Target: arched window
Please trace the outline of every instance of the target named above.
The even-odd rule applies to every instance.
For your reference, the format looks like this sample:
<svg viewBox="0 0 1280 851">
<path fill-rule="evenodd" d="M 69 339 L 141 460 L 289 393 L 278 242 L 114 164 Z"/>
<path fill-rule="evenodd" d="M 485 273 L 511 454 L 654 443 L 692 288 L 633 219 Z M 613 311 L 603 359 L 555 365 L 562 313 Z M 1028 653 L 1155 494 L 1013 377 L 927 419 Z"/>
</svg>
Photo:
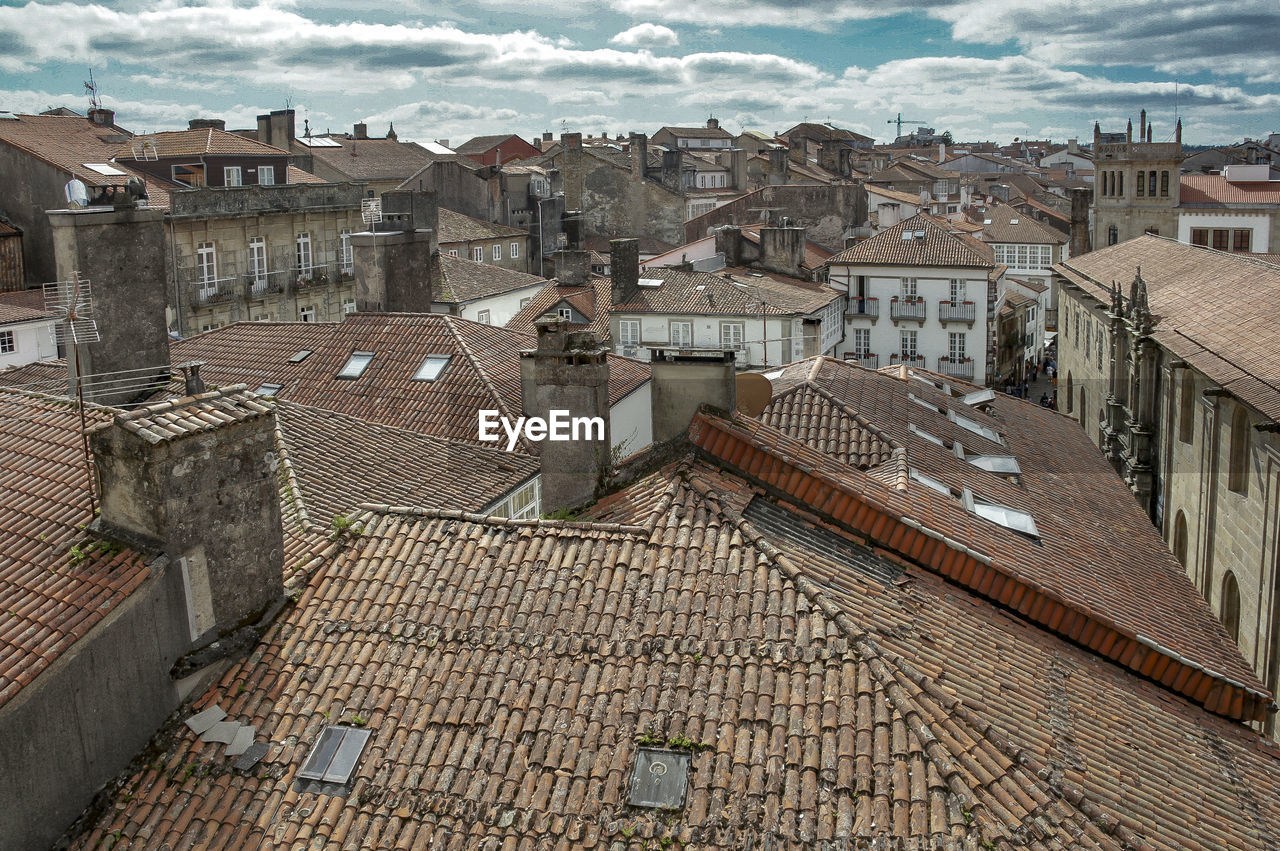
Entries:
<svg viewBox="0 0 1280 851">
<path fill-rule="evenodd" d="M 1180 385 L 1179 410 L 1179 426 L 1178 433 L 1180 442 L 1191 443 L 1193 439 L 1194 421 L 1194 378 L 1191 370 L 1183 370 Z"/>
<path fill-rule="evenodd" d="M 1074 409 L 1073 386 L 1071 373 L 1068 373 L 1065 386 L 1066 412 L 1068 413 L 1072 413 Z"/>
<path fill-rule="evenodd" d="M 1238 584 L 1233 574 L 1229 571 L 1225 574 L 1222 584 L 1220 600 L 1220 615 L 1222 623 L 1232 638 L 1238 642 L 1240 613 L 1240 600 Z"/>
<path fill-rule="evenodd" d="M 1175 556 L 1185 569 L 1187 566 L 1187 552 L 1188 548 L 1186 519 L 1183 510 L 1178 510 L 1173 527 L 1172 550 Z"/>
<path fill-rule="evenodd" d="M 1230 435 L 1230 452 L 1228 486 L 1230 490 L 1239 493 L 1246 493 L 1248 481 L 1249 436 L 1249 420 L 1247 411 L 1242 405 L 1237 405 L 1233 418 Z"/>
</svg>

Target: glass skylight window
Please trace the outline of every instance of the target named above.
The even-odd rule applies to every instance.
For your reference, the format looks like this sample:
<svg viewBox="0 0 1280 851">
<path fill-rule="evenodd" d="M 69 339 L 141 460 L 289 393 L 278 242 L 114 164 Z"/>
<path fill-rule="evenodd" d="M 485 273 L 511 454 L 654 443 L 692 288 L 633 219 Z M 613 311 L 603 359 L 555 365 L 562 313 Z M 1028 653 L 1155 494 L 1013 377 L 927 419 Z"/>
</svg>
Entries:
<svg viewBox="0 0 1280 851">
<path fill-rule="evenodd" d="M 420 367 L 413 377 L 413 380 L 422 381 L 434 381 L 440 376 L 450 359 L 450 355 L 428 355 Z"/>
<path fill-rule="evenodd" d="M 1040 536 L 1035 522 L 1030 513 L 1021 510 L 990 502 L 977 497 L 967 488 L 963 490 L 962 499 L 965 508 L 974 514 L 1016 532 L 1038 539 Z"/>
<path fill-rule="evenodd" d="M 338 378 L 351 379 L 359 378 L 363 373 L 374 358 L 375 353 L 364 351 L 354 351 L 337 376 Z"/>
<path fill-rule="evenodd" d="M 951 496 L 951 490 L 949 486 L 942 482 L 923 473 L 915 468 L 909 468 L 909 476 L 911 480 L 915 481 L 940 493 L 947 496 Z"/>
<path fill-rule="evenodd" d="M 963 395 L 960 401 L 969 406 L 975 406 L 989 403 L 995 399 L 995 390 L 988 388 Z"/>
<path fill-rule="evenodd" d="M 123 176 L 127 173 L 107 163 L 83 163 L 82 165 L 98 174 L 106 176 Z"/>
<path fill-rule="evenodd" d="M 346 785 L 350 783 L 358 761 L 371 735 L 371 730 L 352 727 L 331 725 L 324 728 L 297 775 L 297 780 Z"/>
<path fill-rule="evenodd" d="M 292 363 L 300 363 L 312 354 L 312 350 L 301 350 L 288 360 Z"/>
<path fill-rule="evenodd" d="M 967 457 L 968 462 L 984 470 L 1003 476 L 1020 475 L 1021 471 L 1017 459 L 1011 456 L 985 455 L 976 455 Z"/>
<path fill-rule="evenodd" d="M 917 396 L 909 392 L 908 396 L 909 400 L 914 402 L 937 413 L 946 415 L 947 412 L 935 404 Z"/>
<path fill-rule="evenodd" d="M 946 443 L 940 438 L 930 433 L 924 431 L 912 424 L 908 424 L 908 429 L 917 436 L 940 447 L 946 448 Z"/>
<path fill-rule="evenodd" d="M 282 385 L 277 383 L 271 383 L 267 382 L 260 385 L 255 391 L 256 394 L 260 396 L 274 396 L 282 389 Z"/>
<path fill-rule="evenodd" d="M 1003 441 L 998 432 L 993 429 L 948 410 L 947 414 L 948 418 L 957 425 L 975 434 L 977 434 L 997 444 L 1004 445 Z"/>
</svg>

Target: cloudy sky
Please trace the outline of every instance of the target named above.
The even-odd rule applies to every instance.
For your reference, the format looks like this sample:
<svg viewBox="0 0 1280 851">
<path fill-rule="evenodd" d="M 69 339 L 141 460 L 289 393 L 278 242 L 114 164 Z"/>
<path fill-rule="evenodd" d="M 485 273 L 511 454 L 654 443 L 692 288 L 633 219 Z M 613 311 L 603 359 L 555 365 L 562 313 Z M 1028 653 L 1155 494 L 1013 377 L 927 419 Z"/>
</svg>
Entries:
<svg viewBox="0 0 1280 851">
<path fill-rule="evenodd" d="M 699 124 L 712 114 L 728 129 L 783 130 L 801 120 L 830 121 L 886 141 L 895 134 L 887 122 L 898 113 L 964 139 L 1089 138 L 1094 120 L 1115 131 L 1145 106 L 1156 123 L 1156 138 L 1171 137 L 1175 108 L 1183 118 L 1188 143 L 1224 142 L 1280 130 L 1280 4 L 1273 0 L 829 0 L 507 0 L 316 2 L 281 0 L 140 0 L 26 3 L 0 0 L 0 110 L 32 113 L 59 104 L 85 110 L 84 81 L 92 67 L 104 104 L 117 110 L 120 125 L 139 132 L 185 127 L 189 117 L 222 117 L 230 128 L 253 126 L 255 114 L 292 105 L 316 132 L 345 130 L 362 120 L 379 136 L 393 120 L 402 139 L 461 141 L 478 134 L 653 131 L 663 124 Z"/>
</svg>

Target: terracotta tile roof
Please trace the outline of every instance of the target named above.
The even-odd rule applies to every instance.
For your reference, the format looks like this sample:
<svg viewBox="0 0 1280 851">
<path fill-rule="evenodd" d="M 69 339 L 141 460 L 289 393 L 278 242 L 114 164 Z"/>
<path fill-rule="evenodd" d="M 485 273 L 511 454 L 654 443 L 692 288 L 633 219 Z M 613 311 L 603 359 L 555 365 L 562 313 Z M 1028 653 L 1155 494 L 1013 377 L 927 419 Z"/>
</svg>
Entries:
<svg viewBox="0 0 1280 851">
<path fill-rule="evenodd" d="M 818 140 L 835 139 L 859 141 L 873 141 L 872 137 L 865 136 L 850 130 L 829 125 L 810 122 L 803 122 L 780 135 L 784 138 L 789 138 L 794 135 Z"/>
<path fill-rule="evenodd" d="M 134 845 L 176 845 L 193 824 L 215 846 L 301 845 L 322 839 L 335 845 L 581 848 L 668 838 L 700 848 L 797 847 L 855 837 L 966 847 L 1035 837 L 1039 848 L 1118 847 L 1130 832 L 1100 807 L 1023 765 L 980 720 L 967 718 L 952 696 L 880 646 L 767 540 L 745 534 L 699 485 L 679 473 L 649 486 L 661 492 L 651 526 L 500 522 L 449 512 L 370 513 L 367 532 L 321 563 L 285 622 L 195 704 L 197 709 L 217 703 L 271 744 L 261 762 L 246 772 L 230 771 L 222 748 L 177 725 L 165 761 L 126 780 L 116 806 L 77 840 L 90 848 L 115 831 Z M 359 716 L 372 737 L 349 796 L 290 791 L 298 768 L 328 718 L 336 722 Z M 674 812 L 626 807 L 632 763 L 645 734 L 661 742 L 682 738 L 694 744 L 685 805 Z"/>
<path fill-rule="evenodd" d="M 732 139 L 734 135 L 720 128 L 700 127 L 681 127 L 663 126 L 658 132 L 665 131 L 678 138 L 701 138 Z"/>
<path fill-rule="evenodd" d="M 39 361 L 0 370 L 0 387 L 43 393 L 57 396 L 68 393 L 69 379 L 68 368 L 65 359 L 53 359 L 45 361 Z"/>
<path fill-rule="evenodd" d="M 90 186 L 123 184 L 131 174 L 120 176 L 106 176 L 86 167 L 85 163 L 107 163 L 120 146 L 120 141 L 132 135 L 117 127 L 103 127 L 80 117 L 33 115 L 19 115 L 13 119 L 0 121 L 0 142 L 5 142 L 80 179 Z M 50 200 L 51 205 L 63 200 L 58 198 Z"/>
<path fill-rule="evenodd" d="M 553 281 L 534 294 L 531 301 L 514 316 L 505 326 L 509 329 L 530 334 L 536 333 L 535 321 L 542 316 L 555 311 L 556 307 L 565 301 L 590 321 L 584 324 L 570 323 L 570 329 L 588 329 L 594 331 L 598 339 L 604 342 L 611 341 L 610 316 L 608 309 L 596 310 L 597 305 L 607 306 L 611 298 L 611 279 L 607 277 L 593 276 L 588 286 L 565 286 Z"/>
<path fill-rule="evenodd" d="M 860 415 L 849 409 L 817 386 L 797 383 L 789 389 L 776 394 L 761 416 L 762 421 L 849 465 L 863 469 L 875 467 L 889 460 L 895 447 L 887 437 Z"/>
<path fill-rule="evenodd" d="M 815 242 L 806 239 L 804 260 L 801 265 L 803 269 L 815 270 L 821 267 L 834 253 Z M 745 237 L 754 244 L 759 245 L 759 232 L 765 225 L 761 223 L 752 225 L 744 225 L 741 229 Z"/>
<path fill-rule="evenodd" d="M 384 139 L 356 139 L 338 135 L 330 135 L 325 137 L 336 143 L 337 147 L 310 147 L 306 150 L 318 161 L 356 181 L 383 180 L 404 180 L 430 164 L 442 158 L 451 159 L 451 155 L 436 155 L 415 143 Z"/>
<path fill-rule="evenodd" d="M 463 155 L 481 154 L 486 153 L 504 142 L 513 138 L 521 139 L 515 134 L 508 133 L 502 134 L 473 137 L 453 150 L 457 153 Z"/>
<path fill-rule="evenodd" d="M 1156 320 L 1155 339 L 1265 416 L 1280 422 L 1280 356 L 1272 346 L 1257 345 L 1255 341 L 1270 339 L 1280 318 L 1274 295 L 1280 288 L 1280 268 L 1245 255 L 1219 252 L 1150 234 L 1069 259 L 1053 268 L 1094 298 L 1110 305 L 1110 286 L 1115 280 L 1126 298 L 1139 267 L 1147 286 L 1150 309 Z M 1228 309 L 1237 304 L 1249 304 L 1249 310 Z M 1222 293 L 1232 293 L 1232 302 L 1223 302 Z"/>
<path fill-rule="evenodd" d="M 315 407 L 280 400 L 276 406 L 278 444 L 281 458 L 299 489 L 299 511 L 321 526 L 327 526 L 334 515 L 352 513 L 363 501 L 481 512 L 516 486 L 539 474 L 537 458 L 435 437 L 375 423 Z"/>
<path fill-rule="evenodd" d="M 1179 206 L 1217 206 L 1228 205 L 1273 207 L 1280 204 L 1280 181 L 1230 182 L 1222 175 L 1182 174 L 1180 180 Z"/>
<path fill-rule="evenodd" d="M 21 231 L 17 228 L 3 221 L 0 221 L 0 237 L 4 237 L 17 236 L 21 235 Z"/>
<path fill-rule="evenodd" d="M 910 266 L 935 266 L 990 269 L 994 265 L 990 255 L 990 248 L 971 238 L 952 233 L 946 224 L 926 214 L 921 213 L 895 225 L 841 252 L 828 260 L 828 264 L 856 264 Z M 903 231 L 924 231 L 924 239 L 903 239 Z"/>
<path fill-rule="evenodd" d="M 1014 205 L 1019 207 L 1024 206 L 1030 207 L 1065 223 L 1070 223 L 1070 216 L 1066 213 L 1054 209 L 1032 198 L 1022 197 L 1013 202 Z"/>
<path fill-rule="evenodd" d="M 987 243 L 1018 244 L 1045 244 L 1060 245 L 1067 243 L 1068 237 L 1060 231 L 1047 225 L 1032 217 L 1020 212 L 1009 205 L 992 202 L 982 212 L 982 240 Z M 990 225 L 984 222 L 989 219 Z"/>
<path fill-rule="evenodd" d="M 146 405 L 114 417 L 115 424 L 153 444 L 168 442 L 215 429 L 227 424 L 252 420 L 270 413 L 274 407 L 270 401 L 256 396 L 242 384 L 227 387 L 195 396 L 171 399 Z"/>
<path fill-rule="evenodd" d="M 153 151 L 159 159 L 209 154 L 218 155 L 288 156 L 288 151 L 237 134 L 212 128 L 160 132 L 136 136 L 127 143 L 116 146 L 115 156 L 123 161 L 141 159 L 138 155 L 141 150 Z"/>
<path fill-rule="evenodd" d="M 69 401 L 12 391 L 0 391 L 0 595 L 4 611 L 0 615 L 0 706 L 9 700 L 142 584 L 151 571 L 141 557 L 131 550 L 101 545 L 81 529 L 94 518 L 89 475 L 82 455 L 79 413 Z M 89 406 L 85 413 L 90 425 L 110 420 L 114 410 Z"/>
<path fill-rule="evenodd" d="M 953 491 L 947 496 L 914 481 L 895 487 L 754 421 L 699 417 L 693 430 L 694 442 L 714 456 L 787 493 L 799 487 L 814 509 L 916 562 L 1021 611 L 1040 625 L 1092 648 L 1143 676 L 1150 676 L 1216 712 L 1238 718 L 1259 719 L 1270 701 L 1263 686 L 1102 458 L 1067 418 L 1020 400 L 998 398 L 988 415 L 909 375 L 902 379 L 824 358 L 817 368 L 805 361 L 787 368 L 774 386 L 779 393 L 795 381 L 812 382 L 867 419 L 906 450 L 908 462 Z M 957 496 L 967 486 L 981 500 L 1031 514 L 1039 534 L 1032 538 L 965 511 Z M 920 435 L 921 430 L 948 445 L 959 441 L 968 454 L 1014 456 L 1022 470 L 1015 481 L 990 473 Z M 994 443 L 939 412 L 944 409 L 971 423 L 996 430 L 1004 443 Z M 787 479 L 792 468 L 807 472 Z M 1123 539 L 1123 554 L 1111 547 Z"/>
<path fill-rule="evenodd" d="M 484 221 L 441 207 L 438 212 L 439 240 L 441 244 L 510 237 L 528 237 L 528 231 L 517 228 Z"/>
<path fill-rule="evenodd" d="M 45 309 L 42 290 L 27 290 L 0 293 L 0 325 L 2 325 L 53 318 L 56 314 Z"/>
<path fill-rule="evenodd" d="M 435 294 L 435 300 L 442 303 L 461 303 L 535 286 L 546 282 L 542 277 L 485 263 L 478 263 L 466 258 L 453 256 L 444 251 L 432 257 L 431 262 L 435 268 L 435 279 L 439 285 L 439 292 Z"/>
<path fill-rule="evenodd" d="M 338 412 L 366 420 L 444 438 L 478 444 L 476 419 L 478 408 L 498 409 L 506 416 L 517 416 L 521 406 L 518 351 L 535 348 L 534 336 L 441 314 L 351 314 L 341 323 L 237 323 L 170 344 L 172 362 L 203 361 L 202 377 L 212 386 L 244 383 L 252 390 L 267 382 L 281 385 L 277 398 Z M 649 379 L 648 364 L 611 355 L 610 402 L 616 402 Z M 450 360 L 436 381 L 414 381 L 413 376 L 428 355 L 448 355 Z M 345 379 L 336 377 L 355 351 L 373 352 L 375 356 L 359 379 Z M 313 353 L 295 364 L 290 360 L 303 350 Z"/>
<path fill-rule="evenodd" d="M 291 164 L 287 169 L 287 183 L 292 184 L 319 184 L 329 182 L 301 169 Z"/>
<path fill-rule="evenodd" d="M 867 193 L 874 194 L 901 203 L 909 204 L 919 208 L 921 205 L 921 200 L 919 194 L 896 190 L 878 186 L 867 185 Z"/>
<path fill-rule="evenodd" d="M 819 282 L 809 282 L 770 273 L 761 273 L 742 268 L 729 268 L 719 272 L 686 272 L 678 269 L 658 267 L 645 270 L 641 275 L 642 279 L 659 280 L 663 283 L 656 287 L 641 287 L 637 295 L 624 305 L 612 305 L 613 312 L 665 314 L 685 314 L 718 316 L 807 314 L 819 310 L 841 294 Z"/>
</svg>

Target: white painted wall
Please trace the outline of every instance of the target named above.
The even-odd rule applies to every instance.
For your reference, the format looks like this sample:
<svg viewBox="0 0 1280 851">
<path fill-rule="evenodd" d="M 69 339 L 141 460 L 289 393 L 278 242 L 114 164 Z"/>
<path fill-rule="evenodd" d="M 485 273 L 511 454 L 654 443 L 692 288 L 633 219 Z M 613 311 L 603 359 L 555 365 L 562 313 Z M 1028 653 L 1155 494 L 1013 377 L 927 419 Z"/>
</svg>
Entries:
<svg viewBox="0 0 1280 851">
<path fill-rule="evenodd" d="M 459 315 L 463 318 L 476 321 L 479 312 L 486 309 L 490 311 L 489 325 L 504 326 L 520 311 L 520 300 L 536 295 L 545 283 L 540 281 L 521 289 L 465 303 L 459 304 Z"/>
<path fill-rule="evenodd" d="M 1264 213 L 1230 212 L 1221 210 L 1210 212 L 1179 211 L 1177 240 L 1181 242 L 1190 243 L 1192 228 L 1207 228 L 1252 229 L 1251 253 L 1270 253 L 1269 241 L 1271 228 L 1271 215 Z"/>
<path fill-rule="evenodd" d="M 51 320 L 41 319 L 28 322 L 14 323 L 0 326 L 0 331 L 13 331 L 15 351 L 8 353 L 0 353 L 0 368 L 22 365 L 42 360 L 52 359 L 58 356 L 54 336 L 55 323 Z"/>
<path fill-rule="evenodd" d="M 939 370 L 938 358 L 949 356 L 949 332 L 965 333 L 965 355 L 973 359 L 975 383 L 984 384 L 986 379 L 988 290 L 986 270 L 935 267 L 848 266 L 841 264 L 830 266 L 830 282 L 836 288 L 850 292 L 851 298 L 857 294 L 856 281 L 858 275 L 866 277 L 865 296 L 879 298 L 879 316 L 874 320 L 864 317 L 846 318 L 843 341 L 835 348 L 838 356 L 853 352 L 855 341 L 854 329 L 870 328 L 870 352 L 880 356 L 880 366 L 890 365 L 890 355 L 901 351 L 900 330 L 917 330 L 917 352 L 925 357 L 924 368 Z M 926 318 L 924 322 L 904 321 L 895 324 L 891 318 L 891 299 L 901 293 L 901 279 L 913 276 L 917 281 L 917 293 L 926 301 Z M 950 322 L 945 325 L 939 321 L 939 302 L 950 299 L 950 282 L 952 278 L 967 280 L 966 299 L 975 302 L 975 322 L 971 327 L 964 323 Z"/>
<path fill-rule="evenodd" d="M 680 321 L 692 323 L 692 348 L 718 348 L 722 346 L 721 327 L 722 323 L 740 323 L 743 327 L 743 350 L 737 357 L 738 366 L 773 366 L 791 363 L 801 358 L 803 344 L 801 320 L 793 317 L 727 316 L 665 315 L 657 316 L 614 315 L 611 319 L 611 329 L 616 351 L 645 360 L 651 358 L 647 347 L 669 346 L 671 342 L 670 324 Z M 620 343 L 619 322 L 627 319 L 641 321 L 641 341 L 634 354 L 624 352 Z M 824 326 L 823 339 L 838 338 L 842 330 L 837 320 L 833 329 Z M 842 305 L 829 314 L 838 318 L 844 309 Z M 835 343 L 826 348 L 826 353 L 834 354 Z"/>
<path fill-rule="evenodd" d="M 620 460 L 646 448 L 652 444 L 651 381 L 647 381 L 612 406 L 610 412 L 610 426 L 611 446 Z"/>
</svg>

